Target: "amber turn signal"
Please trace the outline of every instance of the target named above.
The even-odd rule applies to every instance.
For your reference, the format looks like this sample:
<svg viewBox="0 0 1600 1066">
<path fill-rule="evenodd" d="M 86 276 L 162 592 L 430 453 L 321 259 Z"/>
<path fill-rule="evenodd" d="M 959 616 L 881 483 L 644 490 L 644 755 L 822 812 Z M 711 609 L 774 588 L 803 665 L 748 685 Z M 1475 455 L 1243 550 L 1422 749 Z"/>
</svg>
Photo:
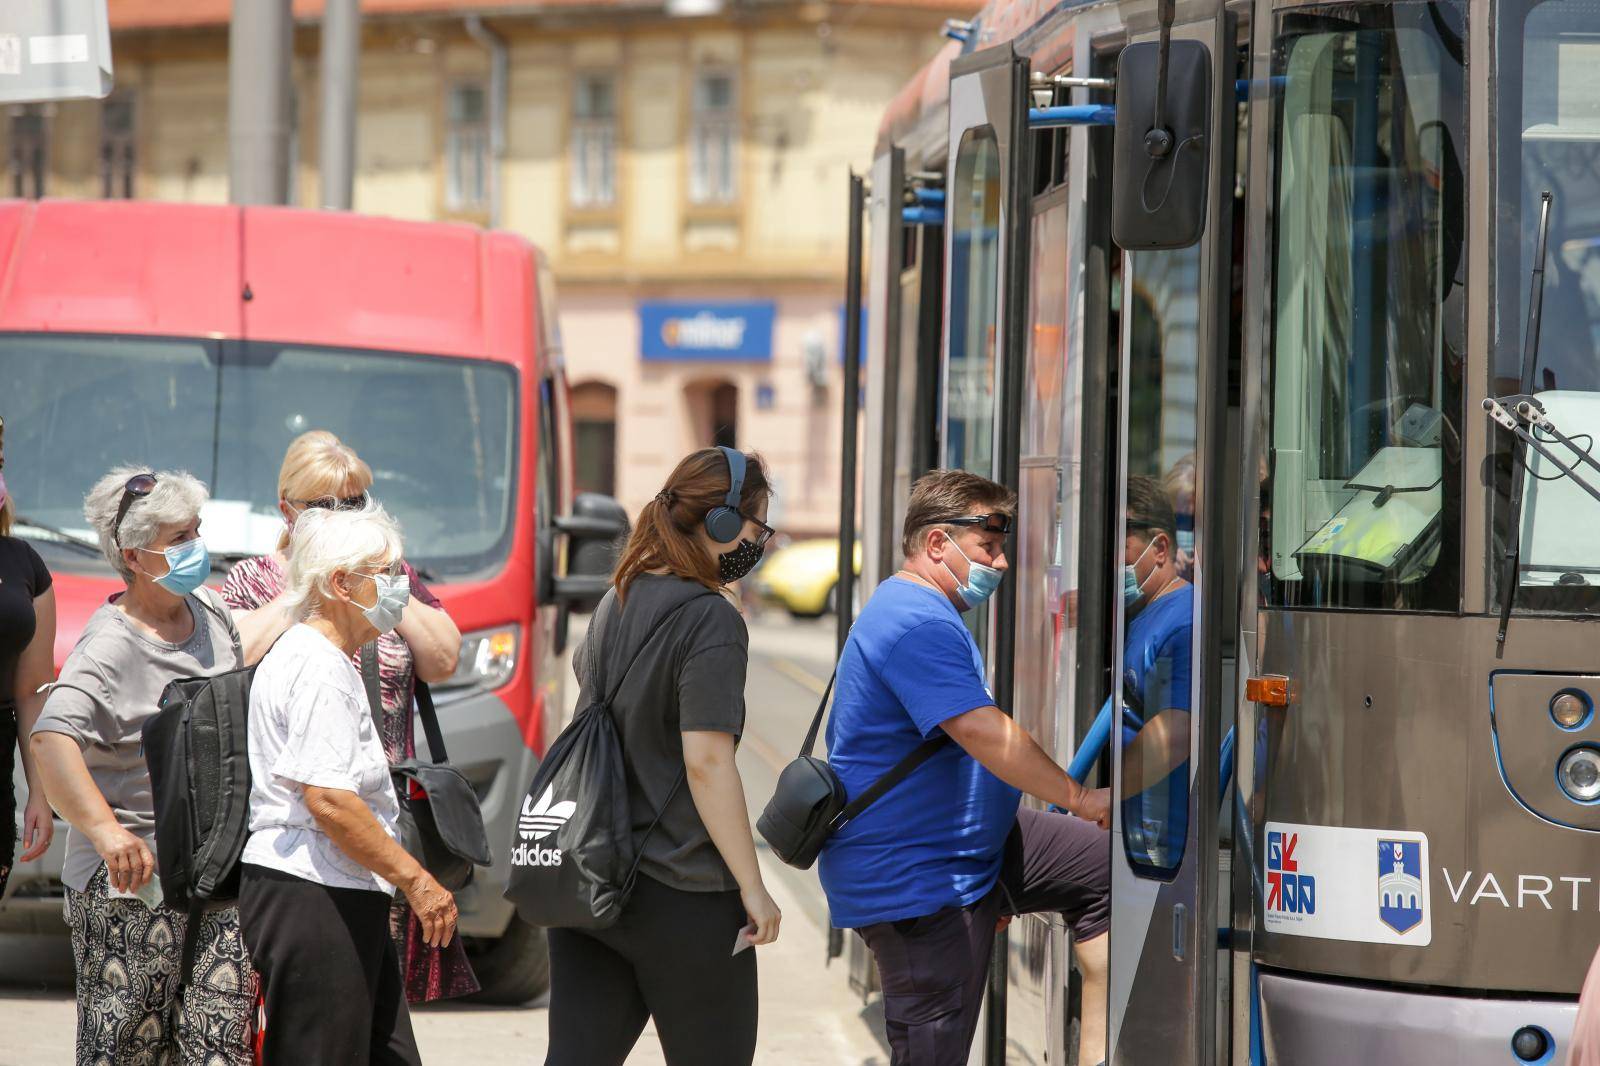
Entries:
<svg viewBox="0 0 1600 1066">
<path fill-rule="evenodd" d="M 1246 696 L 1249 701 L 1259 704 L 1276 707 L 1287 707 L 1291 701 L 1291 688 L 1289 678 L 1282 676 L 1270 675 L 1249 678 L 1246 683 Z"/>
</svg>

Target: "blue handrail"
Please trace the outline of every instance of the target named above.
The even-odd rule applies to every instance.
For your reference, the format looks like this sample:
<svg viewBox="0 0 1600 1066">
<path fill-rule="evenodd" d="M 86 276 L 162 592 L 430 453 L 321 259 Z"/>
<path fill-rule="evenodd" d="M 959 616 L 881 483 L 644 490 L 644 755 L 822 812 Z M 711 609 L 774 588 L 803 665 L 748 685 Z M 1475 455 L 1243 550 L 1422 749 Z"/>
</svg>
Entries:
<svg viewBox="0 0 1600 1066">
<path fill-rule="evenodd" d="M 946 197 L 943 189 L 916 187 L 912 192 L 917 205 L 943 207 Z"/>
<path fill-rule="evenodd" d="M 912 226 L 922 225 L 935 226 L 942 226 L 944 222 L 944 214 L 940 208 L 916 206 L 902 208 L 902 220 L 905 225 Z"/>
<path fill-rule="evenodd" d="M 1111 701 L 1108 697 L 1077 750 L 1067 770 L 1068 775 L 1081 784 L 1105 751 L 1111 736 Z M 1222 742 L 1219 754 L 1219 803 L 1226 797 L 1227 789 L 1233 775 L 1236 745 L 1234 727 L 1230 728 Z M 1123 707 L 1123 718 L 1125 725 L 1136 730 L 1142 728 L 1144 723 L 1127 708 Z"/>
<path fill-rule="evenodd" d="M 1115 124 L 1115 108 L 1108 105 L 1093 104 L 1089 105 L 1069 105 L 1029 109 L 1029 127 L 1036 129 L 1088 125 L 1110 126 Z"/>
</svg>

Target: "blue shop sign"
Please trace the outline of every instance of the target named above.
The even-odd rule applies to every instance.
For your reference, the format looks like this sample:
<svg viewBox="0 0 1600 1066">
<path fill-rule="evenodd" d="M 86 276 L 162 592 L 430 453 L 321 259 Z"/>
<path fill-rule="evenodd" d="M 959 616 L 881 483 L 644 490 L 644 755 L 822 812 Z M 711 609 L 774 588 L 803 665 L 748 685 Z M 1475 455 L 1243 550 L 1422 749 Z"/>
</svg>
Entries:
<svg viewBox="0 0 1600 1066">
<path fill-rule="evenodd" d="M 639 305 L 642 359 L 650 361 L 716 360 L 735 361 L 766 361 L 771 360 L 776 307 L 774 301 L 741 301 L 706 303 L 667 301 L 643 301 Z"/>
</svg>

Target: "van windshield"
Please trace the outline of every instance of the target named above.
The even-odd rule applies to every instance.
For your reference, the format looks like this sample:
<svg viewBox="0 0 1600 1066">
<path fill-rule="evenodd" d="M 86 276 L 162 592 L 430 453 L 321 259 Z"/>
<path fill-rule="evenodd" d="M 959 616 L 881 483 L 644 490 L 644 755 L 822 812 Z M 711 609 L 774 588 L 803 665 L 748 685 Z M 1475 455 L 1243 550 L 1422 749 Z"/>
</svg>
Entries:
<svg viewBox="0 0 1600 1066">
<path fill-rule="evenodd" d="M 509 550 L 514 524 L 519 381 L 513 367 L 488 361 L 274 343 L 102 335 L 36 335 L 0 334 L 0 404 L 7 422 L 6 476 L 18 513 L 38 525 L 19 524 L 16 533 L 45 544 L 53 539 L 41 526 L 92 540 L 81 514 L 83 494 L 106 470 L 129 463 L 189 471 L 208 483 L 213 498 L 203 515 L 203 535 L 213 554 L 226 559 L 272 552 L 282 529 L 275 486 L 286 445 L 304 431 L 327 428 L 353 447 L 374 470 L 373 495 L 402 522 L 408 560 L 439 580 L 476 574 L 498 567 Z M 84 567 L 86 556 L 50 552 L 49 564 Z"/>
</svg>

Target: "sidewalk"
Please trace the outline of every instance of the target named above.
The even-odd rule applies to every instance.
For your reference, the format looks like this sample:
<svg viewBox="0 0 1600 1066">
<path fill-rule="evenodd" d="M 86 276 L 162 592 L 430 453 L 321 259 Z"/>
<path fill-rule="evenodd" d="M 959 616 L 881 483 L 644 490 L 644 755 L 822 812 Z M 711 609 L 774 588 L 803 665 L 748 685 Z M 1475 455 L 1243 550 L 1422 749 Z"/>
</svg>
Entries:
<svg viewBox="0 0 1600 1066">
<path fill-rule="evenodd" d="M 882 1032 L 881 1012 L 875 1007 L 868 1011 L 848 987 L 841 958 L 824 968 L 826 934 L 813 923 L 779 878 L 768 872 L 767 885 L 786 917 L 778 942 L 759 949 L 761 1022 L 756 1063 L 790 1066 L 887 1066 L 888 1056 L 877 1038 Z M 520 1066 L 539 1061 L 546 1049 L 547 1031 L 546 1010 L 542 1004 L 532 1008 L 501 1009 L 445 1006 L 415 1011 L 413 1020 L 424 1063 L 470 1063 L 474 1066 Z M 628 1064 L 652 1066 L 666 1063 L 652 1026 L 647 1028 Z"/>
</svg>

